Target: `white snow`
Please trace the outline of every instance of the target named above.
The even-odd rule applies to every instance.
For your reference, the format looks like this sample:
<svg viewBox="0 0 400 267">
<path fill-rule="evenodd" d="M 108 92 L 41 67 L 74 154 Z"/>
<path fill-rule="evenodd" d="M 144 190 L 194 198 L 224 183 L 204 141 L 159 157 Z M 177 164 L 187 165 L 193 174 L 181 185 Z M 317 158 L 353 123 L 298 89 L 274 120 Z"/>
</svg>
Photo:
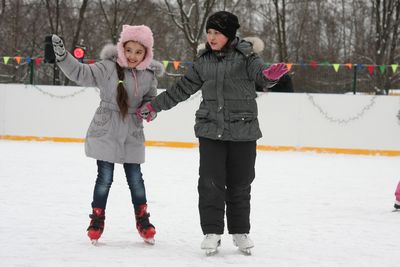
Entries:
<svg viewBox="0 0 400 267">
<path fill-rule="evenodd" d="M 142 165 L 152 223 L 157 227 L 156 244 L 152 246 L 145 244 L 139 237 L 134 226 L 134 218 L 127 185 L 121 165 L 116 165 L 114 180 L 107 207 L 105 231 L 98 247 L 91 245 L 85 233 L 89 221 L 90 205 L 96 173 L 95 160 L 84 157 L 83 144 L 68 143 L 0 141 L 0 266 L 216 266 L 400 266 L 400 212 L 391 212 L 394 200 L 394 191 L 400 176 L 400 157 L 392 157 L 340 155 L 290 152 L 286 153 L 258 151 L 255 180 L 252 187 L 251 236 L 255 244 L 252 256 L 244 256 L 233 246 L 231 236 L 225 233 L 218 255 L 207 258 L 199 247 L 203 237 L 200 229 L 197 205 L 198 150 L 147 147 L 147 163 Z"/>
</svg>

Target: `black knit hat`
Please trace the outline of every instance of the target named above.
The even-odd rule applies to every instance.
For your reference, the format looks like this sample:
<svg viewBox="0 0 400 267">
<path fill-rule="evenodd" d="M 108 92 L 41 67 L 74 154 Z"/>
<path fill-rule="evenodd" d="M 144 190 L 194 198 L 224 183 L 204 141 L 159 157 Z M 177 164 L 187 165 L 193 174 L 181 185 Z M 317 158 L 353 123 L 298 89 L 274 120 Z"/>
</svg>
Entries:
<svg viewBox="0 0 400 267">
<path fill-rule="evenodd" d="M 226 36 L 229 40 L 231 40 L 235 38 L 237 29 L 240 27 L 237 16 L 229 12 L 225 11 L 220 11 L 211 15 L 208 19 L 206 25 L 206 32 L 211 28 L 216 30 L 220 32 Z"/>
</svg>

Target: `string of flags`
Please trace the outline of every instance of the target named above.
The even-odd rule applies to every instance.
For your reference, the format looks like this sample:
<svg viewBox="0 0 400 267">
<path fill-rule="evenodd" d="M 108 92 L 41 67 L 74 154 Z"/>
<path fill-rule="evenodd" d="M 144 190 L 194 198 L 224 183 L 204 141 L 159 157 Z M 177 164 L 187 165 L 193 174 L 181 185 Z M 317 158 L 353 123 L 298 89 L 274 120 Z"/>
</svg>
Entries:
<svg viewBox="0 0 400 267">
<path fill-rule="evenodd" d="M 367 69 L 370 75 L 373 75 L 375 71 L 380 71 L 381 75 L 388 71 L 388 69 L 392 69 L 392 73 L 396 73 L 398 70 L 399 64 L 382 65 L 366 64 L 361 64 L 347 63 L 343 64 L 339 63 L 330 63 L 326 61 L 318 63 L 316 60 L 312 60 L 308 62 L 303 61 L 299 63 L 286 63 L 288 69 L 291 70 L 295 66 L 299 66 L 303 68 L 309 68 L 316 70 L 321 67 L 332 67 L 335 72 L 337 72 L 342 68 L 352 69 L 354 68 L 358 71 L 363 69 Z M 46 63 L 42 57 L 31 57 L 13 56 L 15 57 L 7 56 L 2 56 L 3 64 L 12 64 L 14 60 L 14 62 L 19 65 L 30 64 L 34 63 L 37 66 L 39 66 Z M 173 61 L 167 60 L 163 60 L 161 61 L 166 69 L 170 64 L 176 70 L 178 70 L 182 67 L 186 66 L 190 66 L 194 62 L 174 60 Z M 97 61 L 93 59 L 85 59 L 83 63 L 92 64 Z"/>
</svg>

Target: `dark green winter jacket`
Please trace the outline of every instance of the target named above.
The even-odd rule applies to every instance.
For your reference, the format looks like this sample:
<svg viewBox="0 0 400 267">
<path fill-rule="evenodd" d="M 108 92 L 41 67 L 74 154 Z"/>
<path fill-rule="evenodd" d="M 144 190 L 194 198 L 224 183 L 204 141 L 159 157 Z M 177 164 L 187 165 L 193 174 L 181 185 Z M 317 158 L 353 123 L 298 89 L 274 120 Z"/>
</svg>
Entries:
<svg viewBox="0 0 400 267">
<path fill-rule="evenodd" d="M 194 126 L 196 137 L 203 137 L 216 140 L 245 141 L 257 140 L 262 136 L 257 117 L 258 113 L 256 99 L 256 83 L 261 87 L 267 89 L 277 82 L 267 80 L 262 73 L 266 66 L 262 60 L 253 50 L 252 43 L 236 38 L 225 51 L 213 51 L 208 48 L 200 51 L 196 60 L 183 77 L 171 87 L 150 102 L 156 111 L 167 110 L 187 99 L 200 89 L 202 94 L 202 101 L 196 113 L 196 122 Z"/>
</svg>

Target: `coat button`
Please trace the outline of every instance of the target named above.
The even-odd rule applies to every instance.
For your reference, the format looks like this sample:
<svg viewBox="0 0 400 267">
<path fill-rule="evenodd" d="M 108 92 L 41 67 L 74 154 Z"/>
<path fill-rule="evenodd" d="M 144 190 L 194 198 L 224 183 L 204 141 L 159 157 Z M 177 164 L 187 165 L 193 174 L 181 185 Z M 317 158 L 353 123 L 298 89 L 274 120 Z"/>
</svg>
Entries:
<svg viewBox="0 0 400 267">
<path fill-rule="evenodd" d="M 218 138 L 221 138 L 222 135 L 220 134 L 219 133 Z"/>
</svg>

